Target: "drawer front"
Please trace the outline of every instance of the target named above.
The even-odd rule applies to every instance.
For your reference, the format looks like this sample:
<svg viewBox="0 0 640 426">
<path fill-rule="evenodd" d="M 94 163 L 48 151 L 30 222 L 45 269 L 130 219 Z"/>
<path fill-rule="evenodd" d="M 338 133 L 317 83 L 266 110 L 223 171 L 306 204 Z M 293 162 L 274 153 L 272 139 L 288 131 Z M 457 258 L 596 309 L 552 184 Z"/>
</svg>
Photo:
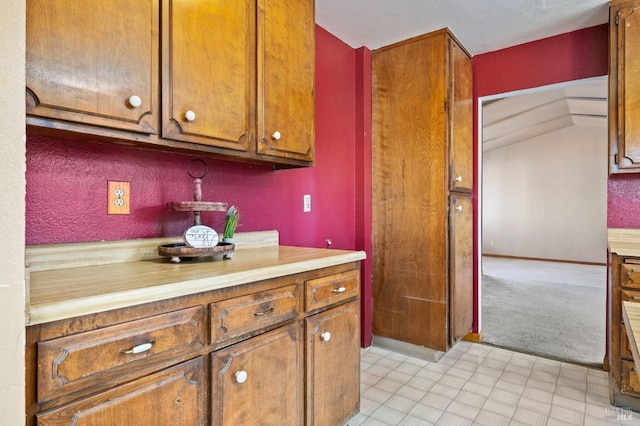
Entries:
<svg viewBox="0 0 640 426">
<path fill-rule="evenodd" d="M 619 308 L 622 310 L 622 302 L 627 301 L 635 302 L 636 303 L 640 303 L 640 291 L 625 290 L 621 290 L 620 293 L 620 299 L 621 299 Z"/>
<path fill-rule="evenodd" d="M 204 347 L 204 330 L 205 311 L 203 305 L 144 319 L 38 343 L 38 362 L 37 399 L 41 402 L 109 380 L 112 385 L 145 373 L 135 371 L 136 367 L 147 366 L 154 362 L 179 357 Z"/>
<path fill-rule="evenodd" d="M 620 281 L 622 287 L 626 287 L 640 289 L 640 265 L 636 264 L 629 264 L 625 263 L 620 266 Z"/>
<path fill-rule="evenodd" d="M 82 425 L 202 425 L 206 422 L 204 413 L 205 409 L 206 383 L 204 357 L 200 357 L 122 385 L 60 407 L 37 414 L 37 426 Z"/>
<path fill-rule="evenodd" d="M 272 327 L 283 322 L 297 317 L 300 311 L 299 304 L 300 299 L 297 285 L 291 285 L 277 289 L 217 302 L 210 305 L 211 319 L 211 343 L 216 344 L 260 330 Z"/>
<path fill-rule="evenodd" d="M 626 394 L 635 396 L 640 398 L 640 381 L 633 361 L 622 360 L 621 371 L 621 392 Z"/>
<path fill-rule="evenodd" d="M 310 311 L 330 305 L 359 295 L 360 287 L 360 273 L 357 269 L 346 272 L 310 280 L 305 282 L 305 307 L 306 311 Z"/>
</svg>

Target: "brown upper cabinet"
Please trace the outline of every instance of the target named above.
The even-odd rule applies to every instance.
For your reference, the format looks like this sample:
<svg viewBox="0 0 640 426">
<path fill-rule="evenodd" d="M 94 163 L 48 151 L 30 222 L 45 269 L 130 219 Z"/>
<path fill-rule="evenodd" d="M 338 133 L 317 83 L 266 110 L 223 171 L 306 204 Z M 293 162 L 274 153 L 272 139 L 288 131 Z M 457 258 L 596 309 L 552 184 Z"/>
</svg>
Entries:
<svg viewBox="0 0 640 426">
<path fill-rule="evenodd" d="M 238 0 L 234 1 L 163 1 L 162 26 L 162 134 L 164 138 L 246 151 L 250 150 L 250 109 L 253 87 L 251 83 L 255 40 L 255 0 Z"/>
<path fill-rule="evenodd" d="M 206 154 L 233 159 L 265 162 L 283 166 L 312 166 L 314 159 L 314 88 L 315 54 L 314 0 L 287 2 L 283 0 L 217 0 L 213 1 L 157 0 L 117 0 L 95 6 L 79 0 L 27 0 L 27 49 L 26 82 L 27 123 L 31 132 L 43 134 L 85 136 L 167 150 Z"/>
<path fill-rule="evenodd" d="M 66 122 L 71 122 L 151 134 L 157 133 L 158 86 L 158 2 L 154 0 L 136 1 L 118 0 L 93 4 L 78 0 L 69 1 L 53 0 L 28 0 L 26 11 L 27 28 L 26 37 L 26 114 Z"/>
<path fill-rule="evenodd" d="M 615 0 L 610 3 L 610 34 L 609 109 L 609 148 L 610 154 L 609 169 L 610 173 L 621 173 L 640 172 L 640 0 L 625 1 Z"/>
</svg>

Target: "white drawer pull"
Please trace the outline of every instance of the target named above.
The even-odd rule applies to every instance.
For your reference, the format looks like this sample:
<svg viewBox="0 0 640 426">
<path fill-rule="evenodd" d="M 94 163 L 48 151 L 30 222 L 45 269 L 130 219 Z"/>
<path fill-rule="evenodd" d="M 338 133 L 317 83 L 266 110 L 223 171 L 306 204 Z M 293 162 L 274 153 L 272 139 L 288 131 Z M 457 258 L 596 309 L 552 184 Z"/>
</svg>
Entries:
<svg viewBox="0 0 640 426">
<path fill-rule="evenodd" d="M 331 339 L 331 335 L 330 332 L 326 331 L 322 333 L 321 333 L 320 337 L 322 341 L 327 342 Z"/>
<path fill-rule="evenodd" d="M 263 316 L 267 314 L 273 313 L 275 309 L 276 308 L 272 307 L 264 311 L 254 313 L 255 318 L 256 317 L 260 317 Z"/>
<path fill-rule="evenodd" d="M 190 122 L 192 122 L 195 120 L 196 116 L 195 112 L 191 110 L 187 110 L 185 114 L 185 119 Z"/>
<path fill-rule="evenodd" d="M 332 289 L 332 292 L 335 293 L 342 293 L 346 291 L 346 287 L 342 286 L 336 289 Z"/>
<path fill-rule="evenodd" d="M 247 372 L 243 370 L 241 370 L 235 373 L 235 379 L 237 383 L 241 384 L 245 382 L 247 380 L 248 376 Z"/>
<path fill-rule="evenodd" d="M 121 350 L 120 353 L 123 354 L 137 354 L 149 351 L 155 345 L 155 341 L 154 341 L 135 346 L 130 349 L 126 350 Z"/>
<path fill-rule="evenodd" d="M 456 182 L 462 182 L 463 179 L 462 176 L 457 176 L 455 179 Z"/>
<path fill-rule="evenodd" d="M 281 136 L 281 133 L 279 131 L 275 131 L 272 135 L 272 139 L 276 140 L 280 140 Z"/>
</svg>

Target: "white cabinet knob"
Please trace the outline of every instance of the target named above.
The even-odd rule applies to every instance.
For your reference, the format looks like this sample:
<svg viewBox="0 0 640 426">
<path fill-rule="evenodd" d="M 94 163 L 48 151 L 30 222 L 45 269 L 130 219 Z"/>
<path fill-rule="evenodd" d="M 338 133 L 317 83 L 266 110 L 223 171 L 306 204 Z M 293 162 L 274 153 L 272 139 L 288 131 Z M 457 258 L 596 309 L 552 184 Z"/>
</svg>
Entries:
<svg viewBox="0 0 640 426">
<path fill-rule="evenodd" d="M 331 335 L 330 332 L 326 331 L 322 333 L 321 333 L 320 337 L 322 341 L 326 342 L 330 340 L 331 339 Z"/>
<path fill-rule="evenodd" d="M 463 209 L 464 208 L 460 205 L 459 205 L 454 208 L 458 211 L 462 211 Z"/>
<path fill-rule="evenodd" d="M 462 182 L 463 179 L 462 176 L 457 176 L 455 179 L 456 182 Z"/>
<path fill-rule="evenodd" d="M 245 382 L 247 380 L 248 376 L 247 372 L 243 370 L 241 370 L 235 373 L 235 379 L 237 383 L 241 384 Z"/>
<path fill-rule="evenodd" d="M 189 110 L 185 112 L 185 117 L 187 121 L 192 122 L 195 120 L 196 116 L 194 111 L 190 110 Z"/>
<path fill-rule="evenodd" d="M 139 96 L 135 95 L 131 95 L 128 99 L 129 104 L 134 108 L 137 108 L 141 106 L 142 102 L 141 98 Z"/>
<path fill-rule="evenodd" d="M 281 133 L 279 131 L 275 131 L 272 135 L 272 138 L 275 140 L 279 140 L 281 137 Z"/>
</svg>

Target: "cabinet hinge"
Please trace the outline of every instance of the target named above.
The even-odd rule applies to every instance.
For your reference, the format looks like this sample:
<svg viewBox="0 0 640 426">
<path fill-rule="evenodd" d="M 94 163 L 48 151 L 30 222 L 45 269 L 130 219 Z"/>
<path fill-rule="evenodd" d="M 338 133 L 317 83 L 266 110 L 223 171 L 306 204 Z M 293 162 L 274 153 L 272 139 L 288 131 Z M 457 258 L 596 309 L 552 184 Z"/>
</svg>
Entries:
<svg viewBox="0 0 640 426">
<path fill-rule="evenodd" d="M 618 153 L 614 154 L 614 164 L 616 164 L 617 166 L 618 162 L 618 154 L 616 154 Z"/>
<path fill-rule="evenodd" d="M 619 25 L 619 14 L 617 14 L 615 18 L 615 25 Z"/>
</svg>

